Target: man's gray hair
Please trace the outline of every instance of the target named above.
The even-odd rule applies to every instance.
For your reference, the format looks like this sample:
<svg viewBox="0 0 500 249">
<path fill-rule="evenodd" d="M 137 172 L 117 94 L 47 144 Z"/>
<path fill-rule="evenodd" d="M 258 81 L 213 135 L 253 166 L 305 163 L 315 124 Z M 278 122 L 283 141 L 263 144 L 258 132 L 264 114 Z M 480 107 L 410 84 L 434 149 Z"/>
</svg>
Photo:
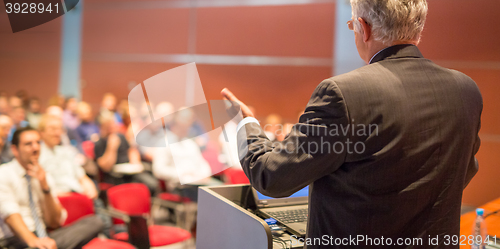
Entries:
<svg viewBox="0 0 500 249">
<path fill-rule="evenodd" d="M 372 34 L 376 40 L 381 42 L 385 45 L 389 46 L 396 41 L 419 41 L 421 33 L 424 27 L 425 22 L 428 9 L 427 0 L 350 0 L 352 8 L 352 15 L 354 22 L 356 31 L 361 30 L 361 25 L 357 19 L 361 16 L 372 28 Z"/>
</svg>

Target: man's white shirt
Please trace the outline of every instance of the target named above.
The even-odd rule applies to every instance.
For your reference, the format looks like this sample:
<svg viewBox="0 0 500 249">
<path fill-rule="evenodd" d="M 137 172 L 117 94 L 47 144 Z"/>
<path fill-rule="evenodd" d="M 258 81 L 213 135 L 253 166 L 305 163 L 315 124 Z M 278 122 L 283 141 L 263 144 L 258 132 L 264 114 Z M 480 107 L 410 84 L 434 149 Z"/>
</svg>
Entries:
<svg viewBox="0 0 500 249">
<path fill-rule="evenodd" d="M 75 158 L 77 154 L 70 146 L 59 145 L 51 149 L 43 143 L 41 145 L 39 163 L 52 178 L 55 184 L 53 191 L 56 193 L 65 193 L 75 191 L 73 192 L 83 193 L 83 188 L 79 181 L 85 174 L 83 167 L 76 162 Z"/>
<path fill-rule="evenodd" d="M 170 187 L 174 187 L 180 183 L 191 183 L 195 184 L 200 183 L 199 181 L 211 175 L 211 169 L 208 163 L 202 156 L 199 146 L 191 139 L 187 139 L 180 141 L 176 135 L 169 131 L 167 131 L 167 138 L 168 140 L 167 147 L 163 148 L 157 148 L 153 157 L 153 164 L 152 166 L 155 177 L 168 181 Z"/>
<path fill-rule="evenodd" d="M 28 187 L 28 183 L 26 177 L 26 171 L 15 158 L 11 162 L 0 165 L 0 239 L 5 238 L 13 237 L 14 235 L 9 226 L 5 223 L 5 219 L 11 215 L 16 213 L 20 214 L 29 231 L 35 231 L 35 222 L 31 214 Z M 32 192 L 33 200 L 36 206 L 36 211 L 39 217 L 43 222 L 43 213 L 47 213 L 44 209 L 44 196 L 38 180 L 32 177 L 31 180 Z M 47 173 L 46 178 L 50 188 L 54 188 L 54 182 L 51 177 Z M 60 219 L 61 225 L 67 217 L 67 212 L 63 209 Z M 53 194 L 52 196 L 57 203 L 59 202 L 57 198 Z M 45 228 L 45 226 L 42 221 L 43 228 Z"/>
</svg>

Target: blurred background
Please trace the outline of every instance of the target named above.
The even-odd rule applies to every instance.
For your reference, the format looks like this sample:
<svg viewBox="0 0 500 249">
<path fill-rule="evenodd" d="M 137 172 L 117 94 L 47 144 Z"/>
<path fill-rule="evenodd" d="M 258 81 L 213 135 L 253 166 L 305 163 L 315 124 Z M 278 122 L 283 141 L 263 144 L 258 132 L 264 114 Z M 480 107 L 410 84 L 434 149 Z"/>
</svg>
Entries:
<svg viewBox="0 0 500 249">
<path fill-rule="evenodd" d="M 117 108 L 126 108 L 119 105 L 133 87 L 156 74 L 187 63 L 196 62 L 206 99 L 220 99 L 220 91 L 226 86 L 242 100 L 255 108 L 257 118 L 264 122 L 295 123 L 314 89 L 323 79 L 361 67 L 365 64 L 358 58 L 352 34 L 345 23 L 351 18 L 349 2 L 341 0 L 154 0 L 147 1 L 99 0 L 80 0 L 76 8 L 60 18 L 34 28 L 13 34 L 4 7 L 0 6 L 0 94 L 8 98 L 18 94 L 29 110 L 28 100 L 34 97 L 39 100 L 41 111 L 51 105 L 64 105 L 63 97 L 72 96 L 91 105 L 94 115 L 98 113 L 104 95 L 109 92 L 116 96 Z M 480 171 L 464 192 L 463 203 L 476 206 L 499 197 L 500 181 L 500 98 L 500 34 L 495 20 L 500 13 L 500 0 L 430 0 L 428 17 L 420 47 L 423 55 L 440 65 L 462 71 L 476 81 L 484 97 L 481 134 L 482 144 L 478 156 Z M 265 121 L 272 114 L 275 121 Z"/>
</svg>

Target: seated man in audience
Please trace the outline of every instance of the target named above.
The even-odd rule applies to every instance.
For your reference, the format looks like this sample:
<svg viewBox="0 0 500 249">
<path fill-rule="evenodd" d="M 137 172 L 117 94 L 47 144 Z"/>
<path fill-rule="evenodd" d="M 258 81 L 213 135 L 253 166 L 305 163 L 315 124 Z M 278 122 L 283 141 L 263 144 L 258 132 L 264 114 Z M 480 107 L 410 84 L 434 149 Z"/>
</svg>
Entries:
<svg viewBox="0 0 500 249">
<path fill-rule="evenodd" d="M 99 128 L 93 120 L 92 114 L 92 110 L 91 106 L 87 103 L 82 101 L 78 104 L 77 111 L 78 116 L 81 122 L 79 126 L 78 126 L 76 130 L 82 141 L 88 141 L 97 142 L 99 139 Z"/>
<path fill-rule="evenodd" d="M 23 105 L 22 100 L 18 97 L 14 95 L 15 96 L 11 96 L 8 101 L 10 106 L 11 110 L 16 107 L 23 107 Z"/>
<path fill-rule="evenodd" d="M 66 127 L 64 127 L 64 132 L 62 136 L 62 144 L 65 145 L 72 145 L 80 150 L 79 145 L 81 143 L 80 138 L 76 132 L 77 131 L 69 129 Z M 64 112 L 62 108 L 58 106 L 52 105 L 47 108 L 45 114 L 57 117 L 62 120 L 63 120 L 63 115 Z"/>
<path fill-rule="evenodd" d="M 7 115 L 10 113 L 10 107 L 8 99 L 6 96 L 0 95 L 0 114 Z"/>
<path fill-rule="evenodd" d="M 16 159 L 0 167 L 0 248 L 16 249 L 21 248 L 65 249 L 80 248 L 94 238 L 102 228 L 102 221 L 96 216 L 91 216 L 80 220 L 70 226 L 59 228 L 68 215 L 52 192 L 55 187 L 51 178 L 38 163 L 40 148 L 40 134 L 31 127 L 17 129 L 13 136 L 11 149 Z M 49 233 L 46 228 L 56 229 Z"/>
<path fill-rule="evenodd" d="M 57 117 L 49 115 L 44 115 L 39 123 L 39 131 L 43 142 L 40 147 L 40 157 L 39 162 L 45 170 L 55 181 L 55 188 L 53 189 L 57 194 L 75 192 L 83 194 L 92 199 L 97 198 L 97 191 L 94 183 L 85 173 L 84 169 L 75 160 L 77 154 L 75 150 L 69 146 L 61 145 L 61 138 L 63 131 L 63 125 L 62 120 Z"/>
<path fill-rule="evenodd" d="M 115 119 L 116 124 L 119 126 L 123 125 L 123 121 L 121 116 L 120 115 L 116 110 L 117 100 L 114 94 L 110 93 L 106 93 L 103 97 L 101 104 L 101 107 L 98 116 L 96 120 L 100 125 L 100 120 L 102 116 L 106 116 L 112 114 Z"/>
<path fill-rule="evenodd" d="M 140 159 L 140 155 L 138 151 L 135 147 L 131 147 L 124 135 L 117 132 L 117 125 L 114 116 L 105 114 L 100 117 L 100 138 L 95 144 L 94 150 L 97 164 L 104 173 L 104 182 L 110 183 L 115 185 L 125 183 L 136 182 L 145 184 L 149 189 L 152 195 L 155 194 L 158 182 L 152 175 L 145 171 Z"/>
<path fill-rule="evenodd" d="M 65 127 L 70 130 L 76 130 L 76 129 L 80 123 L 80 121 L 76 112 L 77 111 L 78 101 L 75 97 L 69 97 L 65 99 L 65 108 L 63 114 L 63 122 Z"/>
<path fill-rule="evenodd" d="M 193 201 L 197 201 L 197 190 L 198 186 L 204 186 L 208 185 L 213 186 L 222 184 L 222 182 L 212 177 L 206 177 L 211 175 L 211 169 L 207 161 L 203 157 L 199 145 L 192 139 L 186 139 L 192 126 L 194 120 L 191 110 L 184 109 L 177 112 L 170 127 L 170 131 L 166 130 L 166 138 L 168 142 L 167 147 L 161 148 L 157 148 L 153 158 L 153 173 L 159 179 L 165 180 L 169 189 L 178 192 L 182 195 L 188 197 Z M 181 187 L 180 183 L 188 183 Z"/>
<path fill-rule="evenodd" d="M 12 121 L 10 117 L 6 115 L 0 114 L 0 164 L 6 163 L 12 160 L 14 156 L 13 155 L 11 151 L 10 144 L 8 140 L 8 136 L 11 129 L 13 125 Z"/>
<path fill-rule="evenodd" d="M 61 144 L 67 146 L 72 149 L 74 149 L 76 154 L 77 162 L 84 167 L 85 171 L 90 175 L 97 175 L 97 167 L 92 160 L 88 160 L 85 156 L 83 150 L 81 146 L 81 141 L 80 137 L 75 130 L 70 130 L 65 127 L 61 136 Z M 51 105 L 46 110 L 46 115 L 54 116 L 63 121 L 63 110 L 60 106 Z"/>
<path fill-rule="evenodd" d="M 28 103 L 28 108 L 26 116 L 26 120 L 27 120 L 30 126 L 36 129 L 38 126 L 38 124 L 42 115 L 41 110 L 40 100 L 36 97 L 31 97 Z"/>
<path fill-rule="evenodd" d="M 12 106 L 11 109 L 9 116 L 10 116 L 13 122 L 13 125 L 10 132 L 8 139 L 8 141 L 11 141 L 14 133 L 17 129 L 25 127 L 29 125 L 27 121 L 25 119 L 25 111 L 23 107 L 21 106 Z"/>
</svg>

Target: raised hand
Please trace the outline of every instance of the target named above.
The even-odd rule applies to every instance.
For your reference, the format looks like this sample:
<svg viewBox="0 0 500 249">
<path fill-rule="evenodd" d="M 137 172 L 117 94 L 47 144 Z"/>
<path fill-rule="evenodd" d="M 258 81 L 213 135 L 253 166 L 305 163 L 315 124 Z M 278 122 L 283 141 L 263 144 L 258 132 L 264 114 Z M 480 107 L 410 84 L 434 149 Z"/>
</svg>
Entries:
<svg viewBox="0 0 500 249">
<path fill-rule="evenodd" d="M 221 95 L 223 96 L 223 99 L 235 102 L 240 105 L 241 110 L 243 118 L 248 117 L 254 117 L 254 115 L 248 106 L 246 105 L 237 98 L 236 98 L 234 94 L 226 88 L 225 88 L 221 91 Z"/>
</svg>

